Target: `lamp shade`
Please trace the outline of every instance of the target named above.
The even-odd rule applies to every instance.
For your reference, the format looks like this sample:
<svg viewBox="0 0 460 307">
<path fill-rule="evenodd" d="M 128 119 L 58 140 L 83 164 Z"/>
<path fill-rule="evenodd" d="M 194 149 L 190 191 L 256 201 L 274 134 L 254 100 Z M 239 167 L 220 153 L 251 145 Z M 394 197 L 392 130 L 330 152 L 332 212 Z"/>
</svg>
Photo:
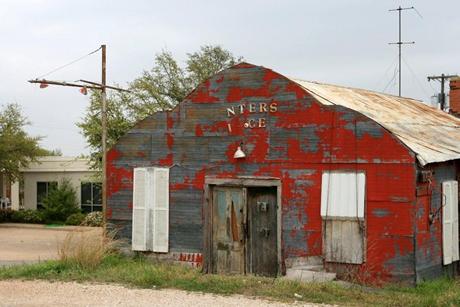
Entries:
<svg viewBox="0 0 460 307">
<path fill-rule="evenodd" d="M 241 146 L 238 146 L 238 147 L 234 154 L 234 158 L 236 159 L 245 158 L 246 156 L 246 155 L 242 149 L 241 150 Z"/>
</svg>

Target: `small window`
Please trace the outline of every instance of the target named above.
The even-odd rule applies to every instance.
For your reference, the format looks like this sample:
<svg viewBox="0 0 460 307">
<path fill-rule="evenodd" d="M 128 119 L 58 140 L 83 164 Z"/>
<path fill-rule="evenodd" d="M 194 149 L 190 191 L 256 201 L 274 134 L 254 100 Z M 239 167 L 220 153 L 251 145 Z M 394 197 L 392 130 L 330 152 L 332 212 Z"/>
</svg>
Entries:
<svg viewBox="0 0 460 307">
<path fill-rule="evenodd" d="M 81 182 L 81 208 L 84 213 L 87 213 L 95 211 L 102 211 L 102 188 L 101 183 L 93 182 Z"/>
<path fill-rule="evenodd" d="M 364 262 L 364 214 L 365 192 L 365 174 L 362 172 L 350 172 L 335 171 L 331 172 L 324 172 L 322 176 L 321 207 L 321 214 L 323 221 L 323 249 L 326 261 L 330 262 L 360 264 Z"/>
<path fill-rule="evenodd" d="M 54 182 L 37 182 L 37 209 L 43 209 L 43 201 L 53 189 L 57 188 L 58 183 L 53 181 Z"/>
</svg>

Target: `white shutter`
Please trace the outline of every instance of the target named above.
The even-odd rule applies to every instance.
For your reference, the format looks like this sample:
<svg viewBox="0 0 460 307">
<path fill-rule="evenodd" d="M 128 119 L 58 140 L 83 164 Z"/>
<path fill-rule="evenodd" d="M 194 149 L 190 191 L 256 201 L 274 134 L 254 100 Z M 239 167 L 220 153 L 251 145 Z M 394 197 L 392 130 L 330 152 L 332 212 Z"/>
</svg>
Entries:
<svg viewBox="0 0 460 307">
<path fill-rule="evenodd" d="M 148 180 L 147 176 L 148 176 L 146 168 L 134 168 L 133 185 L 133 205 L 132 228 L 132 250 L 143 251 L 148 250 L 147 244 L 148 238 L 148 218 L 149 214 L 148 203 L 147 204 L 148 199 L 146 191 L 146 184 Z"/>
<path fill-rule="evenodd" d="M 446 265 L 459 260 L 459 240 L 458 217 L 458 181 L 446 181 L 442 183 L 442 202 L 443 208 L 442 212 L 443 228 L 443 264 Z"/>
<path fill-rule="evenodd" d="M 169 168 L 154 168 L 150 175 L 152 176 L 153 190 L 151 206 L 153 215 L 152 234 L 152 246 L 154 252 L 168 252 L 169 244 Z"/>
<path fill-rule="evenodd" d="M 321 207 L 321 217 L 351 217 L 364 218 L 365 177 L 364 172 L 340 172 L 324 172 L 322 176 Z"/>
<path fill-rule="evenodd" d="M 459 232 L 458 211 L 458 182 L 456 181 L 452 181 L 452 220 L 453 234 L 452 238 L 453 242 L 452 255 L 452 261 L 457 261 L 460 259 L 459 254 Z"/>
</svg>

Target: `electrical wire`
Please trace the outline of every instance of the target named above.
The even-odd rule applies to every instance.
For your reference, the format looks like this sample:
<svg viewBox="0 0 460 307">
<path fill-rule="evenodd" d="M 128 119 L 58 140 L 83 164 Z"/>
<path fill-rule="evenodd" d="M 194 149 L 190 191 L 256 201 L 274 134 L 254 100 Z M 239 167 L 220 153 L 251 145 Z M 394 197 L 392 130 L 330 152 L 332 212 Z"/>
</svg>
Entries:
<svg viewBox="0 0 460 307">
<path fill-rule="evenodd" d="M 68 63 L 58 67 L 44 74 L 37 77 L 36 79 L 40 79 L 53 73 L 71 65 L 77 62 L 82 60 L 87 57 L 95 53 L 101 49 L 103 47 L 99 47 L 99 48 L 89 53 L 74 60 Z"/>
<path fill-rule="evenodd" d="M 398 68 L 396 66 L 394 72 L 393 76 L 384 88 L 382 92 L 385 93 L 386 93 L 387 88 L 388 88 L 393 81 L 395 81 L 396 76 L 398 72 Z"/>
<path fill-rule="evenodd" d="M 402 58 L 404 63 L 405 63 L 413 77 L 416 81 L 419 86 L 428 98 L 429 100 L 431 97 L 431 96 L 426 90 L 421 83 L 419 79 L 407 61 L 403 55 Z"/>
<path fill-rule="evenodd" d="M 398 56 L 395 56 L 393 60 L 386 70 L 385 71 L 383 75 L 380 79 L 376 84 L 374 88 L 380 88 L 380 86 L 382 82 L 386 77 L 386 76 L 390 70 L 390 69 L 394 67 L 398 59 Z"/>
</svg>

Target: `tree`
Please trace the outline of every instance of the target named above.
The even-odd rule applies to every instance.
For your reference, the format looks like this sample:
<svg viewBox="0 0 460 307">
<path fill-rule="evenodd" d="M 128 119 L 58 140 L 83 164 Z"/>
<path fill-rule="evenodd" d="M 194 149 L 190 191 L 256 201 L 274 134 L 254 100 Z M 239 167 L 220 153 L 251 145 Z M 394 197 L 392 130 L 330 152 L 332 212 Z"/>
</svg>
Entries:
<svg viewBox="0 0 460 307">
<path fill-rule="evenodd" d="M 65 222 L 70 215 L 80 212 L 76 192 L 70 181 L 67 179 L 63 179 L 59 184 L 57 188 L 51 189 L 46 197 L 44 198 L 43 203 L 43 210 L 46 222 Z"/>
<path fill-rule="evenodd" d="M 84 118 L 77 126 L 81 129 L 83 135 L 86 139 L 91 150 L 90 155 L 90 160 L 93 168 L 100 170 L 101 168 L 102 151 L 101 116 L 101 92 L 97 90 L 91 92 L 90 103 Z M 125 101 L 127 99 L 123 93 L 109 91 L 107 98 L 107 139 L 109 148 L 133 125 L 133 121 L 125 106 L 129 104 Z"/>
<path fill-rule="evenodd" d="M 218 72 L 233 65 L 242 60 L 242 57 L 235 58 L 232 53 L 219 46 L 211 46 L 207 45 L 201 47 L 199 51 L 187 55 L 186 66 L 181 67 L 170 52 L 165 50 L 155 56 L 153 69 L 144 71 L 142 75 L 129 84 L 130 93 L 111 91 L 108 96 L 107 103 L 108 117 L 107 121 L 108 131 L 108 144 L 109 148 L 138 121 L 158 111 L 162 111 L 171 109 L 180 102 L 197 86 L 202 82 Z M 99 91 L 93 91 L 90 100 L 90 105 L 83 120 L 76 125 L 80 128 L 90 147 L 92 164 L 93 168 L 101 170 L 101 123 L 100 114 L 101 100 Z"/>
<path fill-rule="evenodd" d="M 6 104 L 0 111 L 0 171 L 7 175 L 11 181 L 13 181 L 20 177 L 20 168 L 27 167 L 30 162 L 35 161 L 41 150 L 38 144 L 40 137 L 34 137 L 30 136 L 25 132 L 24 127 L 29 124 L 29 123 L 26 117 L 22 115 L 20 106 L 17 104 Z"/>
<path fill-rule="evenodd" d="M 39 156 L 62 156 L 62 152 L 59 148 L 51 150 L 46 149 L 41 147 L 39 150 L 38 155 Z"/>
</svg>

